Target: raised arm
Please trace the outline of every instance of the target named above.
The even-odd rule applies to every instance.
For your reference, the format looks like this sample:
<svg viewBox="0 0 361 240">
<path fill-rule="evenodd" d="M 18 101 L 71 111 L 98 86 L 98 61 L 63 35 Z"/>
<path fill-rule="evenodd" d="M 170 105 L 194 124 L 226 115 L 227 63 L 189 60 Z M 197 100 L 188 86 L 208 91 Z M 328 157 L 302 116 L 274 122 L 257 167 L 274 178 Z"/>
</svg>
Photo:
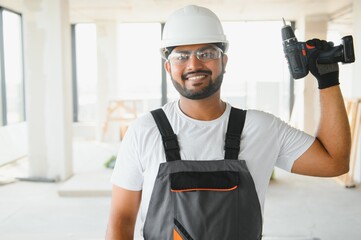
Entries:
<svg viewBox="0 0 361 240">
<path fill-rule="evenodd" d="M 339 86 L 334 86 L 332 87 L 320 90 L 321 119 L 315 141 L 311 146 L 293 165 L 292 172 L 305 175 L 318 176 L 323 176 L 327 177 L 336 176 L 346 173 L 349 169 L 349 161 L 351 141 L 349 124 L 341 92 Z"/>
<path fill-rule="evenodd" d="M 339 75 L 337 63 L 333 64 L 322 65 L 317 63 L 317 50 L 309 58 L 309 69 L 318 81 L 320 92 L 320 107 L 321 111 L 320 122 L 315 141 L 311 146 L 300 158 L 296 160 L 291 172 L 305 175 L 318 176 L 337 176 L 348 172 L 349 168 L 349 162 L 351 143 L 351 139 L 350 128 L 343 98 L 339 85 L 338 75 Z M 322 50 L 327 42 L 314 39 L 306 43 Z"/>
<path fill-rule="evenodd" d="M 141 191 L 130 191 L 113 185 L 112 194 L 112 201 L 111 205 L 109 221 L 106 236 L 106 240 L 133 240 L 135 223 L 140 204 L 141 198 Z"/>
</svg>

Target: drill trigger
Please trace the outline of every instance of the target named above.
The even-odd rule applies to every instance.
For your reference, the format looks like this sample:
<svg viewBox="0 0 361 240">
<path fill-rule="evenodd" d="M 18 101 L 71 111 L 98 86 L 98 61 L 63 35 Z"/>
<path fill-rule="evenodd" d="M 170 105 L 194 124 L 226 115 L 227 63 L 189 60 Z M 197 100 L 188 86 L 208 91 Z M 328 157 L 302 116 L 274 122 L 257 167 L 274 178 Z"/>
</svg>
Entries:
<svg viewBox="0 0 361 240">
<path fill-rule="evenodd" d="M 316 46 L 308 45 L 306 42 L 306 48 L 309 49 L 314 49 L 315 47 Z"/>
</svg>

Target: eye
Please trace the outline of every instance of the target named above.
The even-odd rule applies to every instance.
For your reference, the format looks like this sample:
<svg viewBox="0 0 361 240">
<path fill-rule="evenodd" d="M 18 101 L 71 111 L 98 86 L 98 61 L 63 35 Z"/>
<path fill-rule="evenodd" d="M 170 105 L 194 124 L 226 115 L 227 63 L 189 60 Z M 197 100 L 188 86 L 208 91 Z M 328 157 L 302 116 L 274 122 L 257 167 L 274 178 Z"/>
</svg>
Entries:
<svg viewBox="0 0 361 240">
<path fill-rule="evenodd" d="M 184 61 L 189 59 L 189 54 L 184 53 L 180 53 L 175 56 L 176 58 L 176 60 L 180 61 Z"/>
<path fill-rule="evenodd" d="M 182 64 L 188 61 L 188 60 L 190 56 L 190 54 L 185 52 L 176 52 L 172 53 L 169 57 L 169 60 L 174 63 L 177 64 Z"/>
<path fill-rule="evenodd" d="M 202 59 L 216 59 L 218 55 L 217 56 L 217 51 L 213 49 L 209 49 L 205 50 L 199 53 L 199 57 Z"/>
</svg>

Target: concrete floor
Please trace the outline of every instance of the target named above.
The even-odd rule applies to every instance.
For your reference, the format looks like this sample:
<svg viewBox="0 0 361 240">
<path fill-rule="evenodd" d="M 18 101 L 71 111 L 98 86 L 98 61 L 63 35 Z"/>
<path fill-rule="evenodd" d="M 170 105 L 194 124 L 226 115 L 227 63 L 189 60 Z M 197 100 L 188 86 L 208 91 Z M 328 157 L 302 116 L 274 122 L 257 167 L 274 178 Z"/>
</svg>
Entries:
<svg viewBox="0 0 361 240">
<path fill-rule="evenodd" d="M 111 186 L 109 182 L 111 170 L 104 168 L 102 164 L 116 151 L 117 146 L 90 142 L 74 142 L 74 177 L 65 182 L 59 183 L 51 183 L 20 181 L 9 182 L 13 181 L 13 177 L 26 177 L 26 159 L 7 166 L 0 169 L 0 197 L 0 240 L 41 240 L 45 239 L 64 240 L 97 240 L 104 239 L 110 203 L 110 192 Z M 264 218 L 264 240 L 309 240 L 313 239 L 330 240 L 361 240 L 361 188 L 347 189 L 341 186 L 333 179 L 324 179 L 292 175 L 276 169 L 276 178 L 271 183 L 267 195 Z"/>
<path fill-rule="evenodd" d="M 271 236 L 302 236 L 318 238 L 324 240 L 357 240 L 361 239 L 361 191 L 360 187 L 347 189 L 337 183 L 334 179 L 307 177 L 281 172 L 279 169 L 276 173 L 276 178 L 270 184 L 266 199 L 264 222 L 264 234 Z"/>
</svg>

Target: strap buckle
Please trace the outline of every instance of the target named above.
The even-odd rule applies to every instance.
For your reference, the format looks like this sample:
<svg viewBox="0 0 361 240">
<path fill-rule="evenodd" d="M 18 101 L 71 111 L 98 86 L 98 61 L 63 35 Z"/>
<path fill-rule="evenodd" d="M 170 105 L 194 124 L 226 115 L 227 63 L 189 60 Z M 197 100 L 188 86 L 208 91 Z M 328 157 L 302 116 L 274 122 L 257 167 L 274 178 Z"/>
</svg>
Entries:
<svg viewBox="0 0 361 240">
<path fill-rule="evenodd" d="M 179 146 L 177 138 L 177 136 L 176 134 L 172 134 L 174 135 L 166 136 L 162 137 L 163 141 L 163 144 L 165 151 L 179 150 L 180 149 Z"/>
<path fill-rule="evenodd" d="M 236 150 L 239 151 L 240 149 L 240 135 L 236 134 L 228 133 L 226 133 L 226 137 L 224 149 L 226 150 L 228 149 L 232 150 Z"/>
</svg>

